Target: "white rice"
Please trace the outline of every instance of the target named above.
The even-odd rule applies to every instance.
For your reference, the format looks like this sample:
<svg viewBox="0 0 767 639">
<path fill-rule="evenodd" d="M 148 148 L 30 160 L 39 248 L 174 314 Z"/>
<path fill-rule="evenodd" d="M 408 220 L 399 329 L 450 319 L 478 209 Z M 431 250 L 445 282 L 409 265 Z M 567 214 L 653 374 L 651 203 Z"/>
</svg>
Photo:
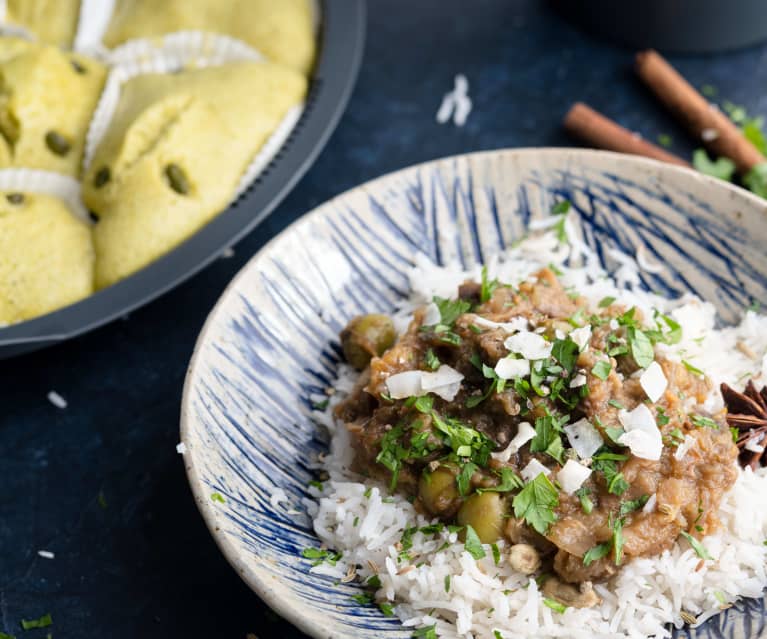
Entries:
<svg viewBox="0 0 767 639">
<path fill-rule="evenodd" d="M 391 602 L 397 615 L 407 627 L 435 626 L 438 637 L 492 637 L 497 630 L 502 637 L 559 637 L 594 639 L 621 637 L 670 637 L 666 624 L 683 625 L 682 613 L 700 623 L 741 597 L 759 597 L 767 584 L 765 561 L 767 554 L 767 471 L 741 471 L 733 488 L 724 496 L 719 513 L 723 529 L 703 539 L 703 544 L 715 560 L 703 562 L 684 540 L 658 557 L 636 559 L 626 564 L 610 582 L 594 586 L 603 603 L 590 609 L 567 608 L 562 614 L 547 607 L 534 579 L 513 571 L 507 561 L 504 542 L 498 541 L 502 559 L 496 566 L 490 546 L 485 545 L 486 557 L 475 561 L 454 534 L 445 530 L 435 535 L 414 534 L 409 559 L 399 559 L 399 543 L 406 528 L 434 523 L 417 513 L 407 499 L 349 471 L 352 455 L 347 430 L 330 417 L 330 411 L 351 389 L 357 373 L 343 366 L 327 411 L 315 415 L 332 433 L 331 450 L 323 465 L 329 476 L 321 492 L 311 488 L 320 504 L 304 500 L 321 543 L 344 554 L 334 567 L 323 563 L 311 570 L 339 580 L 354 566 L 361 582 L 377 573 L 382 583 L 375 600 Z M 748 310 L 738 326 L 715 329 L 715 307 L 689 295 L 673 301 L 638 289 L 640 263 L 647 260 L 615 253 L 617 268 L 610 279 L 587 249 L 573 237 L 573 227 L 566 227 L 573 246 L 561 247 L 551 233 L 532 238 L 488 264 L 490 276 L 512 284 L 527 278 L 539 268 L 553 262 L 563 273 L 560 280 L 596 304 L 609 295 L 628 306 L 635 305 L 652 318 L 652 307 L 671 315 L 683 326 L 683 338 L 676 346 L 658 346 L 658 353 L 676 361 L 684 360 L 707 372 L 715 386 L 704 406 L 711 411 L 722 405 L 718 384 L 723 381 L 740 389 L 748 375 L 760 385 L 767 381 L 767 317 Z M 451 296 L 464 278 L 480 278 L 480 266 L 464 272 L 459 267 L 438 267 L 422 257 L 411 275 L 412 295 L 399 314 L 400 322 L 434 295 Z M 581 258 L 583 267 L 566 268 L 561 264 L 570 255 Z"/>
</svg>

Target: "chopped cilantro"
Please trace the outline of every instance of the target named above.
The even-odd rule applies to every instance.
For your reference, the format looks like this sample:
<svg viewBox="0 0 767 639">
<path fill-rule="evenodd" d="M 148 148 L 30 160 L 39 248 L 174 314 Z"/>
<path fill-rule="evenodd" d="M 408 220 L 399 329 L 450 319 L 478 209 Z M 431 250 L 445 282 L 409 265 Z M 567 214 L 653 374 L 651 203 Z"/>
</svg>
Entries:
<svg viewBox="0 0 767 639">
<path fill-rule="evenodd" d="M 623 520 L 619 518 L 612 522 L 611 526 L 613 533 L 612 538 L 612 542 L 614 553 L 614 560 L 616 565 L 622 564 L 624 539 L 623 534 Z"/>
<path fill-rule="evenodd" d="M 601 472 L 604 476 L 609 492 L 613 494 L 620 495 L 628 488 L 628 484 L 622 474 L 618 470 L 616 460 L 605 458 L 595 460 L 592 465 L 592 469 L 596 472 Z M 605 453 L 610 455 L 611 453 Z"/>
<path fill-rule="evenodd" d="M 650 497 L 647 495 L 643 495 L 636 499 L 623 502 L 620 506 L 619 513 L 619 517 L 622 517 L 643 507 Z"/>
<path fill-rule="evenodd" d="M 612 296 L 607 296 L 603 298 L 602 298 L 598 304 L 599 308 L 606 308 L 613 304 L 616 300 L 616 298 Z"/>
<path fill-rule="evenodd" d="M 375 574 L 371 576 L 366 580 L 366 585 L 373 588 L 380 588 L 382 584 L 379 575 Z"/>
<path fill-rule="evenodd" d="M 451 584 L 451 578 L 450 574 L 446 574 L 444 578 L 444 589 L 446 593 L 449 593 Z"/>
<path fill-rule="evenodd" d="M 730 427 L 731 436 L 732 436 L 733 443 L 737 443 L 738 440 L 740 435 L 739 429 L 735 427 Z"/>
<path fill-rule="evenodd" d="M 751 191 L 760 197 L 767 198 L 767 161 L 754 166 L 743 178 L 744 185 Z"/>
<path fill-rule="evenodd" d="M 680 324 L 668 316 L 655 311 L 656 329 L 647 331 L 648 337 L 655 343 L 659 342 L 671 345 L 678 343 L 681 340 L 683 331 Z M 665 325 L 668 330 L 664 330 L 661 322 Z"/>
<path fill-rule="evenodd" d="M 668 148 L 672 146 L 673 141 L 670 135 L 664 133 L 660 133 L 657 138 L 659 144 L 663 147 Z"/>
<path fill-rule="evenodd" d="M 608 401 L 608 405 L 615 408 L 620 409 L 621 409 L 625 408 L 623 404 L 619 401 L 615 399 L 611 399 Z"/>
<path fill-rule="evenodd" d="M 543 601 L 544 605 L 545 605 L 554 611 L 560 613 L 565 613 L 567 606 L 553 599 L 544 596 Z"/>
<path fill-rule="evenodd" d="M 685 531 L 681 531 L 681 535 L 687 540 L 697 555 L 701 558 L 705 560 L 709 560 L 713 559 L 713 558 L 703 545 L 696 539 L 691 535 Z"/>
<path fill-rule="evenodd" d="M 670 419 L 665 413 L 664 407 L 659 406 L 657 410 L 657 414 L 656 421 L 659 427 L 669 423 Z"/>
<path fill-rule="evenodd" d="M 322 482 L 318 480 L 310 480 L 312 481 L 308 482 L 308 486 L 313 487 L 321 491 L 322 491 L 324 487 Z"/>
<path fill-rule="evenodd" d="M 500 631 L 496 630 L 493 631 L 494 637 L 494 639 L 504 639 L 503 636 Z"/>
<path fill-rule="evenodd" d="M 319 402 L 313 402 L 313 408 L 316 410 L 322 410 L 326 409 L 329 403 L 329 399 L 325 399 Z"/>
<path fill-rule="evenodd" d="M 501 482 L 496 486 L 484 488 L 479 488 L 475 491 L 479 494 L 486 492 L 507 492 L 518 489 L 523 487 L 524 483 L 522 479 L 509 467 L 503 467 L 500 472 Z"/>
<path fill-rule="evenodd" d="M 492 553 L 495 565 L 497 565 L 500 563 L 501 557 L 500 549 L 496 543 L 492 543 L 491 546 Z"/>
<path fill-rule="evenodd" d="M 604 451 L 593 455 L 592 459 L 595 461 L 603 461 L 607 460 L 612 461 L 626 461 L 629 459 L 628 455 L 606 451 Z"/>
<path fill-rule="evenodd" d="M 53 621 L 50 613 L 46 613 L 46 614 L 37 619 L 27 620 L 21 619 L 21 626 L 24 631 L 28 630 L 48 627 L 52 625 Z"/>
<path fill-rule="evenodd" d="M 372 487 L 368 487 L 363 493 L 364 497 L 369 499 L 371 497 L 372 491 Z"/>
<path fill-rule="evenodd" d="M 480 334 L 483 332 L 482 329 L 474 324 L 469 324 L 469 328 L 472 332 L 476 334 Z"/>
<path fill-rule="evenodd" d="M 422 627 L 415 630 L 412 635 L 413 639 L 438 639 L 438 636 L 436 632 L 436 625 L 430 625 L 432 626 Z"/>
<path fill-rule="evenodd" d="M 595 561 L 604 557 L 611 551 L 611 544 L 606 542 L 597 545 L 588 550 L 584 555 L 582 560 L 584 565 L 588 566 Z"/>
<path fill-rule="evenodd" d="M 590 497 L 590 488 L 585 487 L 578 489 L 574 494 L 579 498 L 582 510 L 586 514 L 590 514 L 593 509 L 593 503 Z"/>
<path fill-rule="evenodd" d="M 671 447 L 677 447 L 681 444 L 684 439 L 684 434 L 682 430 L 677 427 L 668 432 L 668 437 L 667 435 L 669 441 L 668 444 Z"/>
<path fill-rule="evenodd" d="M 430 395 L 425 395 L 415 398 L 412 405 L 420 412 L 426 414 L 430 413 L 432 409 L 433 405 L 433 397 Z"/>
<path fill-rule="evenodd" d="M 638 328 L 633 327 L 629 327 L 627 333 L 631 353 L 637 365 L 642 368 L 647 368 L 654 360 L 654 352 L 652 343 L 646 334 Z"/>
<path fill-rule="evenodd" d="M 453 300 L 434 296 L 433 300 L 439 309 L 441 319 L 440 324 L 450 328 L 453 325 L 459 316 L 467 312 L 471 309 L 471 303 L 461 299 Z"/>
<path fill-rule="evenodd" d="M 686 360 L 682 359 L 682 363 L 687 370 L 693 374 L 703 376 L 704 372 Z"/>
<path fill-rule="evenodd" d="M 602 380 L 607 380 L 612 368 L 610 363 L 601 359 L 600 361 L 597 361 L 591 371 L 594 376 Z"/>
<path fill-rule="evenodd" d="M 476 560 L 483 558 L 486 556 L 483 546 L 476 532 L 472 526 L 468 525 L 466 527 L 466 534 L 464 546 L 466 551 Z"/>
<path fill-rule="evenodd" d="M 558 418 L 552 415 L 546 415 L 536 419 L 535 424 L 536 436 L 531 440 L 530 447 L 530 452 L 544 452 L 550 455 L 558 462 L 562 462 L 564 450 L 562 445 L 560 432 L 562 428 L 562 419 L 566 424 L 567 418 Z"/>
<path fill-rule="evenodd" d="M 603 430 L 610 440 L 619 445 L 619 440 L 621 436 L 626 433 L 623 428 L 617 427 L 605 427 Z"/>
<path fill-rule="evenodd" d="M 568 337 L 562 340 L 557 339 L 552 345 L 551 355 L 562 367 L 569 374 L 575 369 L 579 351 L 578 345 L 570 338 Z"/>
<path fill-rule="evenodd" d="M 225 503 L 225 499 L 224 498 L 221 494 L 217 492 L 213 492 L 210 496 L 211 500 L 221 503 Z"/>
<path fill-rule="evenodd" d="M 696 149 L 693 154 L 692 163 L 694 168 L 704 174 L 727 181 L 731 181 L 736 168 L 734 162 L 728 158 L 724 157 L 720 157 L 712 161 L 704 149 Z"/>
<path fill-rule="evenodd" d="M 743 124 L 741 129 L 743 134 L 763 155 L 767 154 L 767 141 L 762 127 L 764 123 L 762 118 L 748 118 Z"/>
<path fill-rule="evenodd" d="M 462 466 L 460 471 L 456 478 L 458 489 L 461 496 L 466 496 L 469 490 L 472 477 L 478 467 L 477 465 L 472 462 L 467 462 Z"/>
<path fill-rule="evenodd" d="M 355 527 L 358 525 L 359 521 L 359 517 L 357 516 L 356 515 L 353 521 L 353 527 Z"/>
<path fill-rule="evenodd" d="M 361 593 L 350 596 L 354 601 L 361 605 L 366 605 L 372 603 L 372 597 L 367 593 Z"/>
<path fill-rule="evenodd" d="M 379 603 L 379 608 L 385 617 L 394 617 L 394 612 L 393 607 L 390 603 L 386 602 Z"/>
<path fill-rule="evenodd" d="M 425 355 L 425 363 L 428 368 L 432 370 L 436 370 L 440 367 L 441 363 L 438 358 L 430 348 Z"/>
<path fill-rule="evenodd" d="M 553 227 L 557 239 L 560 244 L 567 244 L 568 239 L 566 230 L 565 225 L 567 220 L 566 216 L 562 216 Z"/>
<path fill-rule="evenodd" d="M 499 285 L 498 279 L 488 280 L 487 266 L 483 266 L 481 273 L 481 282 L 480 301 L 483 303 L 488 301 L 492 296 L 494 292 Z"/>
<path fill-rule="evenodd" d="M 570 201 L 566 200 L 561 200 L 552 206 L 550 211 L 551 215 L 563 215 L 569 212 L 571 205 Z"/>
<path fill-rule="evenodd" d="M 339 553 L 320 548 L 306 548 L 302 550 L 301 555 L 304 558 L 312 560 L 312 566 L 316 566 L 324 562 L 332 566 L 335 566 L 338 560 L 342 559 L 342 553 Z"/>
<path fill-rule="evenodd" d="M 700 427 L 711 428 L 717 430 L 719 429 L 719 425 L 713 419 L 703 416 L 697 415 L 690 416 L 691 421 L 695 426 Z"/>
<path fill-rule="evenodd" d="M 526 522 L 540 534 L 545 535 L 549 527 L 556 519 L 554 509 L 559 505 L 558 492 L 546 475 L 543 472 L 525 485 L 521 492 L 516 495 L 513 500 L 514 516 L 519 519 L 524 518 Z"/>
</svg>

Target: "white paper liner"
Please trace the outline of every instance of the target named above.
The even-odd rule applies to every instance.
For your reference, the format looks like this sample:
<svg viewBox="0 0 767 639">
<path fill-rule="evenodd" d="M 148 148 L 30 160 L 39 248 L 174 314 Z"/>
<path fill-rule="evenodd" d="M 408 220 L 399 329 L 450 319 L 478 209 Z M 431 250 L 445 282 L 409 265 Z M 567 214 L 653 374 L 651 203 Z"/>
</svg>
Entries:
<svg viewBox="0 0 767 639">
<path fill-rule="evenodd" d="M 115 5 L 115 0 L 81 0 L 77 28 L 72 48 L 77 52 L 103 59 L 107 58 L 108 50 L 101 43 L 111 20 Z"/>
<path fill-rule="evenodd" d="M 109 52 L 110 63 L 114 65 L 108 76 L 100 99 L 91 121 L 86 137 L 83 161 L 83 175 L 87 172 L 97 149 L 108 129 L 119 104 L 122 85 L 133 77 L 149 73 L 172 73 L 184 68 L 202 68 L 240 61 L 261 62 L 267 60 L 261 53 L 237 39 L 199 31 L 185 31 L 157 38 L 133 40 Z M 274 157 L 290 134 L 303 113 L 304 103 L 291 108 L 258 152 L 243 174 L 233 200 L 240 196 Z"/>
<path fill-rule="evenodd" d="M 73 215 L 87 224 L 92 226 L 92 221 L 87 209 L 81 199 L 81 187 L 79 182 L 72 177 L 57 173 L 43 170 L 20 168 L 0 169 L 0 190 L 10 192 L 35 193 L 53 196 L 63 201 Z"/>
</svg>

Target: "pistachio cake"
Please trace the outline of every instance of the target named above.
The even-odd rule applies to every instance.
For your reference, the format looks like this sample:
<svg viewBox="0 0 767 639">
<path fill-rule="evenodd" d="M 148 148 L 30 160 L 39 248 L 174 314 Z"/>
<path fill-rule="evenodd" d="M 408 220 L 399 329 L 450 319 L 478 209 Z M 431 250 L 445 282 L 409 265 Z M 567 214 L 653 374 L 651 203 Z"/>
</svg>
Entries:
<svg viewBox="0 0 767 639">
<path fill-rule="evenodd" d="M 109 129 L 96 150 L 93 161 L 84 178 L 83 195 L 86 204 L 100 219 L 94 230 L 96 254 L 96 287 L 102 289 L 131 274 L 162 255 L 187 238 L 227 206 L 234 194 L 240 178 L 257 152 L 290 109 L 301 102 L 306 90 L 306 79 L 297 72 L 272 64 L 249 62 L 185 71 L 175 74 L 146 74 L 130 79 L 123 87 L 120 101 Z"/>
<path fill-rule="evenodd" d="M 52 196 L 32 193 L 0 192 L 0 325 L 18 322 L 47 313 L 80 300 L 93 292 L 94 254 L 90 227 L 73 215 L 62 201 Z"/>
<path fill-rule="evenodd" d="M 29 42 L 16 38 L 1 38 L 0 43 L 0 168 L 19 167 L 47 170 L 79 177 L 86 135 L 91 117 L 100 96 L 106 75 L 106 68 L 95 60 L 76 54 L 62 51 L 56 47 Z"/>
<path fill-rule="evenodd" d="M 189 30 L 202 30 L 232 36 L 250 44 L 271 60 L 299 71 L 307 75 L 315 57 L 315 42 L 313 20 L 313 6 L 311 0 L 232 0 L 225 2 L 218 0 L 167 0 L 160 2 L 153 0 L 117 0 L 115 11 L 104 41 L 107 46 L 114 47 L 132 39 L 164 35 L 171 32 Z"/>
</svg>

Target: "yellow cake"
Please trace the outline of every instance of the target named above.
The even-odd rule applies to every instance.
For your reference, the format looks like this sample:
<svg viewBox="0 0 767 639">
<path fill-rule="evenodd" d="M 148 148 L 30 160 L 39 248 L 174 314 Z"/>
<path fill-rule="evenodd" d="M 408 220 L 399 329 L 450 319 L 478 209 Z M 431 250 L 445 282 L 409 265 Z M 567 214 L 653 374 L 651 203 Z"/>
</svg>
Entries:
<svg viewBox="0 0 767 639">
<path fill-rule="evenodd" d="M 15 38 L 0 38 L 0 168 L 17 167 L 43 169 L 79 177 L 87 129 L 100 96 L 106 75 L 106 68 L 96 61 L 73 53 L 66 53 L 53 46 L 31 43 Z"/>
<path fill-rule="evenodd" d="M 307 74 L 311 67 L 315 53 L 312 0 L 117 0 L 115 12 L 103 42 L 108 46 L 113 47 L 132 39 L 156 36 L 182 30 L 203 30 L 232 36 L 252 45 L 271 60 Z"/>
<path fill-rule="evenodd" d="M 47 195 L 23 193 L 0 192 L 0 325 L 18 322 L 44 314 L 82 299 L 93 292 L 94 254 L 90 227 L 76 218 L 61 200 Z"/>
<path fill-rule="evenodd" d="M 38 40 L 45 43 L 62 47 L 72 47 L 78 23 L 80 4 L 80 0 L 6 0 L 6 19 L 9 23 L 22 27 L 29 32 Z"/>
<path fill-rule="evenodd" d="M 236 63 L 218 67 L 190 70 L 175 74 L 149 74 L 135 77 L 123 85 L 120 102 L 111 124 L 84 178 L 83 194 L 86 204 L 100 219 L 94 230 L 96 254 L 96 287 L 101 288 L 110 285 L 150 263 L 187 238 L 227 206 L 243 173 L 256 153 L 290 108 L 300 103 L 306 91 L 306 79 L 298 73 L 270 63 Z"/>
</svg>

